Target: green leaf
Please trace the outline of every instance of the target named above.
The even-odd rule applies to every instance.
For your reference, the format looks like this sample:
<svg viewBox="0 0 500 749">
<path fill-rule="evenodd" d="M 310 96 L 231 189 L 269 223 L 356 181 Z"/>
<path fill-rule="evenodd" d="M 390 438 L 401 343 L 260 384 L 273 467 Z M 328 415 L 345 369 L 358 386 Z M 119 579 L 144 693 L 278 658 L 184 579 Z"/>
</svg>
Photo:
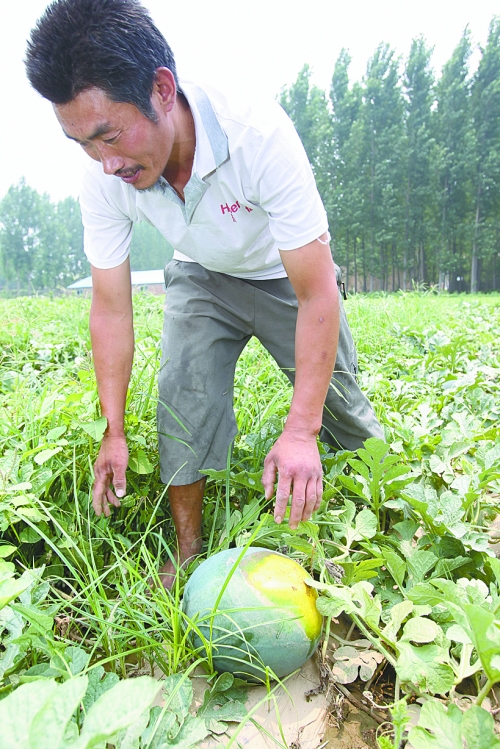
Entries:
<svg viewBox="0 0 500 749">
<path fill-rule="evenodd" d="M 81 648 L 76 646 L 69 646 L 65 648 L 64 653 L 56 655 L 51 661 L 51 666 L 57 669 L 66 676 L 70 675 L 75 676 L 81 673 L 86 667 L 91 657 Z"/>
<path fill-rule="evenodd" d="M 473 705 L 464 713 L 462 721 L 462 734 L 466 742 L 467 749 L 500 749 L 500 740 L 498 739 L 494 730 L 494 720 L 492 715 L 480 706 Z"/>
<path fill-rule="evenodd" d="M 87 677 L 81 676 L 57 685 L 41 708 L 34 717 L 29 732 L 29 741 L 30 749 L 60 749 L 65 734 L 66 728 L 79 704 L 87 688 Z"/>
<path fill-rule="evenodd" d="M 316 606 L 318 610 L 322 615 L 336 618 L 343 612 L 348 614 L 354 611 L 355 607 L 353 603 L 351 589 L 340 586 L 324 586 L 327 590 L 327 595 L 320 595 L 316 602 Z"/>
<path fill-rule="evenodd" d="M 368 464 L 374 463 L 377 464 L 382 462 L 389 450 L 389 446 L 381 439 L 372 437 L 364 442 L 364 449 L 362 448 L 358 449 L 357 454 Z"/>
<path fill-rule="evenodd" d="M 438 561 L 438 557 L 429 551 L 423 550 L 416 550 L 407 561 L 408 569 L 413 579 L 414 584 L 422 582 L 425 576 Z"/>
<path fill-rule="evenodd" d="M 369 539 L 376 535 L 377 529 L 377 517 L 369 509 L 365 508 L 356 516 L 355 523 L 355 527 L 357 534 L 363 538 Z"/>
<path fill-rule="evenodd" d="M 354 610 L 358 610 L 359 614 L 369 626 L 377 628 L 379 624 L 382 609 L 380 600 L 378 596 L 372 597 L 373 586 L 369 583 L 365 581 L 361 581 L 352 586 L 351 590 L 353 602 L 354 600 L 360 605 Z"/>
<path fill-rule="evenodd" d="M 469 604 L 464 604 L 463 609 L 469 623 L 470 628 L 468 633 L 474 645 L 489 680 L 496 683 L 500 680 L 500 665 L 497 658 L 500 654 L 500 631 L 495 624 L 495 616 L 479 605 Z"/>
<path fill-rule="evenodd" d="M 441 703 L 430 699 L 422 707 L 417 726 L 411 729 L 408 738 L 414 749 L 500 749 L 500 742 L 496 737 L 494 729 L 494 720 L 490 713 L 481 707 L 473 705 L 463 713 L 456 705 L 452 704 L 446 707 Z"/>
<path fill-rule="evenodd" d="M 96 700 L 105 692 L 112 688 L 119 681 L 119 677 L 115 673 L 111 672 L 105 673 L 103 666 L 97 666 L 88 671 L 88 687 L 82 702 L 85 712 L 87 713 Z"/>
<path fill-rule="evenodd" d="M 0 546 L 0 559 L 4 559 L 11 555 L 16 551 L 16 547 L 11 545 L 4 545 Z"/>
<path fill-rule="evenodd" d="M 401 536 L 402 540 L 408 541 L 412 540 L 416 532 L 420 526 L 418 523 L 412 520 L 406 520 L 396 523 L 392 526 L 395 531 Z"/>
<path fill-rule="evenodd" d="M 42 450 L 34 457 L 34 462 L 41 466 L 49 460 L 55 455 L 62 451 L 62 447 L 57 447 L 55 448 Z"/>
<path fill-rule="evenodd" d="M 427 701 L 422 707 L 419 718 L 418 726 L 412 729 L 409 734 L 409 740 L 415 749 L 462 749 L 463 745 L 461 735 L 462 713 L 456 705 L 450 704 L 447 708 L 439 702 L 433 701 Z"/>
<path fill-rule="evenodd" d="M 166 745 L 165 749 L 193 749 L 198 746 L 209 733 L 204 720 L 198 717 L 188 716 L 177 735 Z"/>
<path fill-rule="evenodd" d="M 431 694 L 447 694 L 452 688 L 454 684 L 454 671 L 448 663 L 449 657 L 446 649 L 434 644 L 415 646 L 410 643 L 399 641 L 398 646 L 399 655 L 396 665 L 396 671 L 402 682 L 414 684 L 419 691 L 429 692 Z"/>
<path fill-rule="evenodd" d="M 427 525 L 434 529 L 434 519 L 438 511 L 438 499 L 436 491 L 430 484 L 415 483 L 406 487 L 402 494 L 404 498 L 419 514 Z"/>
<path fill-rule="evenodd" d="M 283 534 L 282 536 L 284 545 L 296 550 L 304 553 L 310 556 L 314 547 L 308 540 L 303 538 L 299 536 L 288 534 Z"/>
<path fill-rule="evenodd" d="M 42 613 L 36 606 L 17 604 L 12 604 L 12 608 L 19 613 L 29 622 L 36 633 L 43 636 L 52 631 L 54 620 L 53 616 Z"/>
<path fill-rule="evenodd" d="M 56 427 L 50 430 L 47 434 L 45 438 L 47 442 L 52 442 L 60 438 L 67 430 L 67 426 L 59 426 L 61 427 Z"/>
<path fill-rule="evenodd" d="M 264 488 L 261 480 L 263 471 L 255 472 L 242 471 L 237 473 L 231 473 L 231 478 L 232 482 L 256 491 L 260 493 L 264 493 Z"/>
<path fill-rule="evenodd" d="M 345 570 L 343 582 L 347 585 L 351 585 L 362 580 L 368 580 L 378 576 L 376 570 L 383 565 L 384 561 L 382 558 L 373 558 L 357 562 L 348 562 L 342 561 L 339 566 Z"/>
<path fill-rule="evenodd" d="M 132 452 L 129 457 L 129 468 L 136 473 L 142 475 L 151 474 L 154 470 L 154 466 L 150 462 L 146 454 L 143 450 L 139 449 Z"/>
<path fill-rule="evenodd" d="M 107 427 L 107 421 L 106 417 L 101 417 L 91 422 L 85 423 L 81 423 L 80 425 L 84 432 L 86 432 L 94 441 L 99 442 L 101 441 L 103 437 Z"/>
<path fill-rule="evenodd" d="M 455 558 L 440 558 L 432 574 L 432 577 L 451 577 L 451 572 L 467 564 L 470 564 L 470 557 L 459 556 Z"/>
<path fill-rule="evenodd" d="M 390 618 L 384 630 L 384 637 L 391 641 L 395 641 L 400 628 L 403 621 L 409 616 L 415 605 L 410 601 L 406 600 L 392 606 L 390 613 Z"/>
<path fill-rule="evenodd" d="M 430 643 L 443 636 L 442 630 L 433 620 L 422 617 L 413 617 L 407 621 L 403 629 L 401 641 L 409 641 L 417 643 Z"/>
<path fill-rule="evenodd" d="M 141 737 L 148 725 L 150 717 L 150 710 L 146 710 L 134 723 L 122 732 L 119 733 L 115 743 L 116 749 L 138 749 L 144 745 L 141 741 Z"/>
<path fill-rule="evenodd" d="M 33 583 L 33 578 L 29 571 L 25 571 L 20 578 L 16 579 L 8 578 L 0 581 L 0 610 L 10 602 L 16 598 Z"/>
<path fill-rule="evenodd" d="M 22 543 L 27 543 L 32 544 L 36 543 L 41 540 L 42 537 L 38 534 L 36 530 L 28 526 L 23 529 L 19 535 L 19 538 Z"/>
<path fill-rule="evenodd" d="M 54 680 L 23 684 L 2 700 L 0 700 L 0 726 L 2 745 L 2 749 L 30 749 L 29 732 L 34 717 L 58 686 Z"/>
<path fill-rule="evenodd" d="M 381 551 L 387 568 L 397 585 L 401 588 L 403 584 L 407 569 L 405 561 L 395 552 L 388 548 L 382 547 Z"/>
<path fill-rule="evenodd" d="M 500 442 L 499 442 L 486 453 L 484 460 L 484 465 L 486 469 L 489 469 L 500 464 Z"/>
<path fill-rule="evenodd" d="M 494 557 L 490 557 L 487 561 L 488 565 L 490 566 L 497 584 L 500 588 L 500 559 Z"/>
<path fill-rule="evenodd" d="M 91 707 L 85 719 L 79 740 L 66 749 L 90 749 L 97 746 L 118 732 L 127 728 L 140 718 L 142 714 L 153 703 L 162 685 L 150 677 L 143 676 L 135 679 L 120 681 L 112 688 L 103 693 Z"/>
<path fill-rule="evenodd" d="M 232 722 L 240 723 L 247 714 L 247 710 L 245 706 L 242 702 L 232 700 L 226 701 L 221 704 L 216 700 L 211 697 L 206 698 L 207 692 L 205 692 L 204 701 L 197 712 L 197 716 L 203 719 L 208 730 L 214 733 L 219 734 L 224 733 L 228 728 L 227 723 Z"/>
<path fill-rule="evenodd" d="M 365 483 L 363 483 L 350 475 L 348 476 L 342 474 L 338 476 L 338 480 L 353 494 L 365 500 L 369 501 L 369 491 L 367 488 Z"/>
<path fill-rule="evenodd" d="M 193 688 L 191 680 L 182 674 L 175 674 L 165 678 L 163 685 L 163 693 L 168 709 L 176 715 L 180 724 L 188 714 L 193 697 Z"/>
<path fill-rule="evenodd" d="M 172 738 L 176 736 L 180 728 L 179 722 L 174 713 L 162 708 L 155 706 L 150 711 L 150 718 L 149 723 L 142 735 L 142 744 L 149 749 L 164 749 L 169 746 Z"/>
</svg>

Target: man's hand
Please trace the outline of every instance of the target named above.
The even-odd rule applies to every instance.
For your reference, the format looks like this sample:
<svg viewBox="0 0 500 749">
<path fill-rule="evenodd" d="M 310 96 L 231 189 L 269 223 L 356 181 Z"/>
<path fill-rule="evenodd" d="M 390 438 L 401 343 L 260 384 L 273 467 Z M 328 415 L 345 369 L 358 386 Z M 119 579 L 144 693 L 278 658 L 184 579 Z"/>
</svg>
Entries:
<svg viewBox="0 0 500 749">
<path fill-rule="evenodd" d="M 285 429 L 274 445 L 264 461 L 264 470 L 262 478 L 266 499 L 272 499 L 277 472 L 278 482 L 274 516 L 277 523 L 282 522 L 290 496 L 292 497 L 289 523 L 290 529 L 296 529 L 300 521 L 307 521 L 315 510 L 319 508 L 322 496 L 322 469 L 317 444 L 316 436 L 290 429 Z"/>
<path fill-rule="evenodd" d="M 116 507 L 120 507 L 119 497 L 124 497 L 126 493 L 126 482 L 125 473 L 128 463 L 128 450 L 125 437 L 106 434 L 103 439 L 97 459 L 94 466 L 93 507 L 99 517 L 102 513 L 106 517 L 110 517 L 110 504 Z M 111 488 L 113 484 L 116 495 Z"/>
</svg>

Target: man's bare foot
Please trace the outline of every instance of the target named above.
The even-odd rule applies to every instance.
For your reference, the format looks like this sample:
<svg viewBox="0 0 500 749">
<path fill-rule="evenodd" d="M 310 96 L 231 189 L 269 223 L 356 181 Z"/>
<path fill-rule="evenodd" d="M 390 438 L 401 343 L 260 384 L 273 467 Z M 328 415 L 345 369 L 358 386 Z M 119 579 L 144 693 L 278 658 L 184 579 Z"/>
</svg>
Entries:
<svg viewBox="0 0 500 749">
<path fill-rule="evenodd" d="M 202 503 L 206 478 L 203 478 L 191 484 L 181 485 L 171 485 L 168 489 L 168 495 L 172 517 L 177 537 L 177 551 L 174 556 L 174 561 L 170 559 L 158 570 L 158 577 L 165 590 L 171 590 L 178 574 L 183 571 L 189 562 L 200 553 L 202 545 Z M 151 578 L 148 582 L 149 588 L 154 588 L 155 583 Z"/>
<path fill-rule="evenodd" d="M 175 563 L 170 559 L 158 569 L 158 577 L 163 586 L 166 590 L 170 590 L 175 582 L 176 576 L 184 571 L 190 561 L 194 559 L 201 552 L 201 543 L 199 548 L 196 552 L 184 557 L 176 553 L 176 559 Z"/>
</svg>

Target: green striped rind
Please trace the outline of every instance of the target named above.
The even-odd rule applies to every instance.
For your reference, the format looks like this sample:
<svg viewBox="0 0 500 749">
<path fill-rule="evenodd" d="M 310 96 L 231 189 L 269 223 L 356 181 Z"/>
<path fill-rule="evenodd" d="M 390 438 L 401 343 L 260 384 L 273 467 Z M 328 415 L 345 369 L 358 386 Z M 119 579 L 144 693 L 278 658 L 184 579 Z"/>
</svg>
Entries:
<svg viewBox="0 0 500 749">
<path fill-rule="evenodd" d="M 219 671 L 230 671 L 239 675 L 263 678 L 266 665 L 279 678 L 299 669 L 315 650 L 319 642 L 322 619 L 315 606 L 316 592 L 304 583 L 308 575 L 299 564 L 283 555 L 251 546 L 232 575 L 213 618 L 212 641 L 215 668 Z M 210 634 L 209 618 L 224 582 L 238 559 L 241 549 L 231 549 L 212 556 L 196 569 L 187 584 L 184 595 L 183 608 L 190 619 L 197 619 L 204 636 L 208 639 Z M 197 648 L 203 644 L 198 640 Z"/>
</svg>

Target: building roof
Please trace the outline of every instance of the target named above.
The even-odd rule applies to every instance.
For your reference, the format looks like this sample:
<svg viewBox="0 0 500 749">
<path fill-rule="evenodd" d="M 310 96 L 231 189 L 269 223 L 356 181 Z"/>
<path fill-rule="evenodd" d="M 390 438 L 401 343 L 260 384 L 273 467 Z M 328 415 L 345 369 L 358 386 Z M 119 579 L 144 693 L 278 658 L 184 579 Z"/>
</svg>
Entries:
<svg viewBox="0 0 500 749">
<path fill-rule="evenodd" d="M 146 286 L 156 284 L 164 284 L 164 271 L 162 268 L 157 270 L 133 271 L 131 273 L 131 280 L 132 286 Z M 73 290 L 86 289 L 92 288 L 92 278 L 89 276 L 70 285 L 66 288 Z"/>
</svg>

